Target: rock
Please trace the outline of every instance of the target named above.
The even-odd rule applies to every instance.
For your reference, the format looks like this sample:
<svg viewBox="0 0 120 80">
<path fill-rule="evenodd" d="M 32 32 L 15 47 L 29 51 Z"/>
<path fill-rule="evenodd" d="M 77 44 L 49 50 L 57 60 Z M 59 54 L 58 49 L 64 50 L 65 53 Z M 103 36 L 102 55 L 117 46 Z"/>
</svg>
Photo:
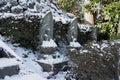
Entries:
<svg viewBox="0 0 120 80">
<path fill-rule="evenodd" d="M 10 7 L 8 5 L 4 5 L 6 6 L 0 8 L 0 12 L 10 12 Z"/>
<path fill-rule="evenodd" d="M 62 70 L 65 71 L 68 69 L 65 70 L 65 69 L 68 65 L 68 61 L 65 61 L 57 63 L 52 64 L 48 63 L 46 63 L 38 61 L 38 63 L 41 67 L 42 65 L 43 71 L 48 72 L 53 71 L 55 75 L 56 74 L 60 71 Z M 66 67 L 65 68 L 65 66 L 66 66 Z"/>
<path fill-rule="evenodd" d="M 35 3 L 36 2 L 30 1 L 28 3 L 28 8 L 33 9 L 34 9 Z"/>
<path fill-rule="evenodd" d="M 0 66 L 0 78 L 4 78 L 6 76 L 11 76 L 19 73 L 19 65 L 13 62 L 15 60 L 8 58 L 10 59 L 4 58 L 5 59 L 3 60 L 2 60 L 3 58 L 1 58 L 0 61 L 2 61 L 2 63 L 5 63 L 4 65 L 2 64 Z M 8 62 L 8 63 L 7 64 L 7 62 Z M 11 63 L 11 64 L 10 65 L 10 63 Z"/>
<path fill-rule="evenodd" d="M 78 23 L 77 25 L 78 21 L 77 23 L 77 18 L 74 18 L 71 22 L 69 30 L 69 35 L 68 39 L 69 37 L 69 42 L 73 41 L 77 41 L 78 28 Z"/>
<path fill-rule="evenodd" d="M 18 0 L 9 0 L 12 7 L 13 6 L 17 6 L 18 4 Z"/>
<path fill-rule="evenodd" d="M 19 13 L 23 13 L 23 8 L 19 5 L 17 6 L 15 6 L 11 8 L 12 13 L 19 14 Z"/>
<path fill-rule="evenodd" d="M 54 21 L 53 20 L 52 13 L 50 12 L 48 12 L 43 19 L 42 26 L 40 32 L 40 37 L 39 38 L 41 42 L 44 41 L 50 41 L 48 40 L 53 39 L 53 27 Z"/>
<path fill-rule="evenodd" d="M 3 6 L 7 4 L 7 1 L 5 0 L 0 0 L 0 7 Z"/>
<path fill-rule="evenodd" d="M 6 76 L 11 76 L 17 74 L 18 74 L 19 70 L 19 69 L 18 65 L 14 65 L 16 66 L 10 66 L 3 68 L 5 69 L 0 69 L 0 78 L 4 78 Z"/>
<path fill-rule="evenodd" d="M 40 49 L 40 53 L 43 54 L 52 54 L 58 49 L 55 47 L 56 48 L 52 47 L 44 47 L 46 48 L 42 47 Z"/>
<path fill-rule="evenodd" d="M 40 0 L 38 0 L 36 1 L 40 3 Z"/>
</svg>

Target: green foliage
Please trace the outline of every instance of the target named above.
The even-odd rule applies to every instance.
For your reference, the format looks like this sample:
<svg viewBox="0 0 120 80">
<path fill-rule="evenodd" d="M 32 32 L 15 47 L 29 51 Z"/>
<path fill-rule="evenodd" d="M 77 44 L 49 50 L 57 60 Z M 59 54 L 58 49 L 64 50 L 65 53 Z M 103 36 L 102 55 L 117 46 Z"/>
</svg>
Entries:
<svg viewBox="0 0 120 80">
<path fill-rule="evenodd" d="M 117 34 L 118 23 L 120 16 L 120 8 L 119 4 L 120 6 L 120 1 L 118 0 L 112 0 L 114 1 L 108 0 L 101 0 L 103 1 L 95 0 L 90 0 L 90 2 L 88 3 L 83 4 L 83 8 L 85 11 L 89 11 L 94 14 L 95 22 L 96 20 L 95 24 L 96 24 L 100 27 L 101 31 L 102 34 L 107 33 L 109 35 L 110 39 L 115 39 L 115 38 Z M 99 9 L 98 10 L 98 6 L 101 8 Z M 101 5 L 97 5 L 99 4 Z M 98 16 L 99 14 L 99 18 Z"/>
<path fill-rule="evenodd" d="M 102 23 L 99 23 L 97 24 L 101 26 L 101 32 L 106 32 L 104 31 L 108 32 L 108 33 L 110 37 L 110 39 L 115 39 L 115 38 L 117 34 L 118 23 L 120 15 L 120 5 L 119 7 L 120 3 L 119 1 L 117 2 L 113 2 L 105 6 L 102 12 L 104 13 L 100 13 L 103 15 L 101 16 L 103 19 Z"/>
<path fill-rule="evenodd" d="M 82 5 L 83 9 L 83 10 L 88 11 L 92 12 L 90 13 L 95 13 L 95 12 L 97 9 L 96 8 L 98 5 L 99 0 L 90 0 L 90 2 L 89 3 L 85 3 Z"/>
<path fill-rule="evenodd" d="M 66 11 L 70 11 L 71 9 L 75 4 L 75 0 L 57 0 L 58 3 L 61 8 Z"/>
</svg>

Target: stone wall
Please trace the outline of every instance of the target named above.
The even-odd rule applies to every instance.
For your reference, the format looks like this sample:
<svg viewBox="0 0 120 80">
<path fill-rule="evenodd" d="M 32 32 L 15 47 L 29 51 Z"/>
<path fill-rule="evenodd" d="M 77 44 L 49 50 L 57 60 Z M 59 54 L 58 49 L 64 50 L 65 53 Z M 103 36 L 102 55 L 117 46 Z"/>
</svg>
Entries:
<svg viewBox="0 0 120 80">
<path fill-rule="evenodd" d="M 13 38 L 13 42 L 16 42 L 21 44 L 21 46 L 23 46 L 27 48 L 36 49 L 36 47 L 38 42 L 38 38 L 37 36 L 39 31 L 40 25 L 40 18 L 39 20 L 37 16 L 33 16 L 35 18 L 31 19 L 28 19 L 32 21 L 32 22 L 25 21 L 27 20 L 25 19 L 26 18 L 16 19 L 12 17 L 6 18 L 4 19 L 0 19 L 0 25 L 1 23 L 0 28 L 0 34 L 11 37 Z"/>
</svg>

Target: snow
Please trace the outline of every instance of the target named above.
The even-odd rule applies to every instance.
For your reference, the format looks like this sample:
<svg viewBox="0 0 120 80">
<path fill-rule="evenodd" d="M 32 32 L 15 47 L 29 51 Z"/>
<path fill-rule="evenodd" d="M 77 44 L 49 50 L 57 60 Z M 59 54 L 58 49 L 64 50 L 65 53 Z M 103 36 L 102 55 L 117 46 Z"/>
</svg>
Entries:
<svg viewBox="0 0 120 80">
<path fill-rule="evenodd" d="M 55 40 L 50 39 L 50 41 L 43 41 L 42 45 L 40 46 L 45 48 L 46 47 L 55 47 L 53 48 L 57 47 L 57 44 L 53 41 Z"/>
<path fill-rule="evenodd" d="M 5 79 L 7 80 L 48 80 L 42 77 L 38 74 L 28 74 L 30 75 L 26 75 L 19 77 L 14 77 L 10 79 L 8 78 Z"/>
<path fill-rule="evenodd" d="M 70 42 L 70 45 L 68 46 L 73 47 L 81 47 L 81 45 L 77 42 Z"/>
<path fill-rule="evenodd" d="M 54 57 L 50 55 L 45 55 L 45 58 L 47 59 L 41 59 L 37 61 L 40 62 L 48 64 L 52 64 L 50 65 L 54 64 L 59 63 L 66 61 L 68 61 L 68 58 L 64 56 L 60 55 L 57 55 L 61 57 L 52 58 Z"/>
<path fill-rule="evenodd" d="M 4 48 L 5 50 L 18 59 L 21 60 L 20 57 L 18 57 L 14 51 L 9 47 L 1 40 L 0 41 L 0 47 Z"/>
<path fill-rule="evenodd" d="M 93 43 L 91 47 L 94 48 L 95 47 L 100 48 L 100 45 L 96 43 Z"/>
<path fill-rule="evenodd" d="M 101 50 L 102 52 L 104 48 L 108 47 L 108 44 L 104 43 L 101 45 Z"/>
<path fill-rule="evenodd" d="M 90 52 L 87 50 L 80 50 L 80 52 L 81 54 Z"/>
<path fill-rule="evenodd" d="M 91 31 L 91 27 L 93 27 L 93 26 L 81 24 L 78 24 L 79 28 L 81 31 L 82 32 L 86 32 Z"/>
<path fill-rule="evenodd" d="M 9 59 L 7 58 L 0 58 L 0 69 L 4 69 L 2 68 L 7 67 L 17 65 L 19 64 L 17 60 L 14 58 Z"/>
<path fill-rule="evenodd" d="M 2 19 L 3 18 L 7 18 L 11 16 L 15 18 L 16 19 L 22 18 L 27 14 L 25 13 L 29 13 L 30 16 L 31 14 L 34 15 L 35 14 L 36 15 L 36 13 L 41 13 L 37 15 L 38 16 L 47 14 L 48 11 L 51 11 L 53 16 L 53 18 L 56 22 L 60 21 L 64 24 L 68 24 L 71 20 L 73 17 L 74 19 L 74 15 L 73 15 L 69 13 L 65 14 L 67 13 L 63 11 L 58 8 L 56 3 L 54 2 L 55 3 L 51 3 L 51 2 L 47 0 L 48 1 L 40 0 L 40 4 L 39 2 L 36 1 L 38 0 L 33 0 L 31 1 L 31 0 L 27 2 L 26 0 L 20 0 L 19 3 L 20 1 L 20 5 L 19 5 L 12 7 L 12 10 L 16 8 L 20 8 L 21 10 L 23 8 L 28 9 L 24 12 L 20 14 L 22 15 L 18 14 L 10 13 L 0 13 L 0 18 Z M 29 3 L 33 3 L 31 2 L 36 3 L 35 4 L 33 9 L 28 8 L 27 6 Z M 10 5 L 9 2 L 9 0 L 7 5 L 9 6 Z M 43 16 L 39 18 L 44 18 L 44 16 Z"/>
<path fill-rule="evenodd" d="M 37 58 L 35 54 L 33 54 L 37 52 L 34 52 L 31 50 L 20 47 L 19 48 L 19 44 L 13 43 L 15 44 L 11 44 L 11 42 L 9 42 L 10 38 L 4 37 L 0 35 L 0 39 L 5 42 L 4 44 L 6 43 L 13 51 L 14 49 L 14 51 L 22 60 L 19 61 L 15 63 L 15 62 L 14 60 L 12 64 L 12 62 L 10 63 L 12 65 L 19 64 L 20 69 L 19 74 L 14 75 L 10 76 L 5 75 L 7 76 L 3 79 L 0 79 L 1 80 L 48 80 L 47 77 L 51 74 L 48 72 L 43 72 L 42 68 L 37 62 Z M 58 53 L 54 54 L 57 56 L 60 56 L 60 59 L 56 58 L 57 59 L 53 59 L 52 55 L 45 55 L 46 59 L 49 59 L 44 61 L 48 63 L 50 61 L 51 64 L 55 63 L 53 62 L 51 61 L 56 61 L 56 63 L 59 62 L 64 61 L 62 60 L 67 60 L 67 58 L 64 58 L 66 57 Z M 60 74 L 59 72 L 56 76 L 55 74 L 55 78 L 51 78 L 50 80 L 65 80 L 66 73 L 62 72 Z M 4 63 L 9 64 L 7 61 Z M 1 64 L 0 65 L 4 65 L 3 63 Z M 0 44 L 1 46 L 1 42 Z"/>
</svg>

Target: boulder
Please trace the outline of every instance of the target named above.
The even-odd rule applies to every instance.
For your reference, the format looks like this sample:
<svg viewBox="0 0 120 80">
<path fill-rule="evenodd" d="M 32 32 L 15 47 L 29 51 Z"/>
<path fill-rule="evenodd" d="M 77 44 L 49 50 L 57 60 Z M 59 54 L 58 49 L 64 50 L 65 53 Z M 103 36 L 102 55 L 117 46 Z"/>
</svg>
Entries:
<svg viewBox="0 0 120 80">
<path fill-rule="evenodd" d="M 0 78 L 4 78 L 6 76 L 11 76 L 19 73 L 19 65 L 17 61 L 15 60 L 17 59 L 11 58 L 12 59 L 8 58 L 0 58 L 0 63 L 1 61 L 0 68 Z"/>
</svg>

